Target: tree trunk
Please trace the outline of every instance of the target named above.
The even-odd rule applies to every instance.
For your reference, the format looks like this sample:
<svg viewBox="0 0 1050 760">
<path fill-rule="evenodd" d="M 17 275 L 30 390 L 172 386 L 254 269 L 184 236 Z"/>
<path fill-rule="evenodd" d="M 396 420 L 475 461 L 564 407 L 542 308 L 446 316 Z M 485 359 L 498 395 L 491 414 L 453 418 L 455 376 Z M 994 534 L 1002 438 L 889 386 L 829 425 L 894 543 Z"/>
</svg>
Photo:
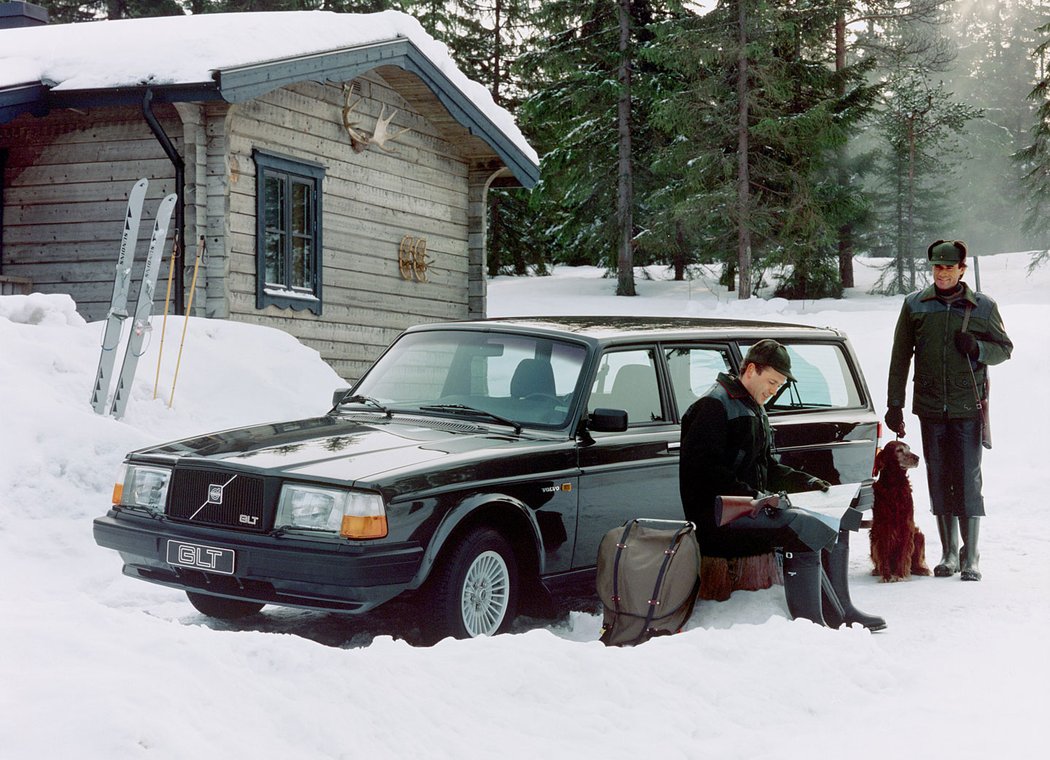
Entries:
<svg viewBox="0 0 1050 760">
<path fill-rule="evenodd" d="M 916 278 L 914 248 L 914 196 L 915 174 L 915 142 L 914 117 L 909 118 L 908 133 L 909 148 L 908 167 L 907 227 L 904 251 L 907 258 L 909 273 L 909 286 L 908 293 L 916 289 Z"/>
<path fill-rule="evenodd" d="M 896 180 L 897 184 L 895 206 L 897 229 L 895 259 L 895 285 L 894 292 L 899 294 L 906 292 L 904 285 L 905 229 L 905 208 L 904 169 L 902 165 L 903 159 L 898 153 L 896 160 Z"/>
<path fill-rule="evenodd" d="M 852 224 L 841 225 L 838 231 L 838 256 L 840 280 L 843 288 L 851 288 L 855 286 L 853 263 Z M 840 0 L 837 7 L 835 27 L 835 71 L 840 74 L 846 68 L 845 1 Z M 838 161 L 838 181 L 840 186 L 845 189 L 849 187 L 849 173 L 846 165 L 847 151 L 844 146 L 839 152 Z M 840 81 L 838 94 L 841 100 L 845 95 L 845 81 Z"/>
<path fill-rule="evenodd" d="M 618 258 L 617 262 L 618 278 L 616 294 L 624 296 L 636 296 L 633 272 L 633 189 L 632 184 L 630 115 L 631 105 L 630 19 L 630 0 L 619 0 L 618 6 L 620 33 L 619 47 L 620 57 L 618 77 L 620 88 L 618 103 L 618 204 L 617 212 L 619 228 Z"/>
<path fill-rule="evenodd" d="M 738 169 L 737 205 L 738 245 L 738 272 L 739 278 L 738 299 L 745 300 L 751 298 L 751 260 L 749 176 L 749 137 L 748 128 L 749 114 L 748 103 L 747 16 L 746 0 L 738 0 L 738 61 L 737 84 L 738 110 L 738 147 L 737 151 Z"/>
<path fill-rule="evenodd" d="M 675 245 L 673 257 L 674 281 L 682 281 L 685 277 L 686 261 L 687 257 L 686 252 L 686 242 L 683 223 L 680 219 L 675 222 Z"/>
</svg>

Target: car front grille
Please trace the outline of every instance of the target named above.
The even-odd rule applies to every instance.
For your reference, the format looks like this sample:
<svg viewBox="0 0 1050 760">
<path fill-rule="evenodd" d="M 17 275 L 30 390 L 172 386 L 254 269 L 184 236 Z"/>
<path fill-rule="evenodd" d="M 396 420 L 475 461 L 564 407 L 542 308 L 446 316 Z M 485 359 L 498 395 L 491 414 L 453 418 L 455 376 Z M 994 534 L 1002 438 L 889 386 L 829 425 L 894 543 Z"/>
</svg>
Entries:
<svg viewBox="0 0 1050 760">
<path fill-rule="evenodd" d="M 176 468 L 171 484 L 167 512 L 168 517 L 174 520 L 260 532 L 266 529 L 263 479 L 234 472 L 181 469 Z"/>
</svg>

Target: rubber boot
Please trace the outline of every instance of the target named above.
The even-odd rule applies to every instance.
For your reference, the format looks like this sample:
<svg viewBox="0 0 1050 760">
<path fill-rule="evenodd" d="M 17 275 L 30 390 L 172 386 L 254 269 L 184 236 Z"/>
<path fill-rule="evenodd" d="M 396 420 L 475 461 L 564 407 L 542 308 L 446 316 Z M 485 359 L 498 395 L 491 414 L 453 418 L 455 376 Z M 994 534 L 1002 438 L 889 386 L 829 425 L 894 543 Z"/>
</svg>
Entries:
<svg viewBox="0 0 1050 760">
<path fill-rule="evenodd" d="M 785 551 L 783 565 L 785 595 L 789 612 L 793 619 L 804 618 L 822 626 L 826 625 L 822 612 L 822 589 L 821 580 L 823 572 L 819 552 L 793 552 Z"/>
<path fill-rule="evenodd" d="M 961 580 L 966 581 L 979 581 L 982 577 L 979 567 L 980 554 L 978 547 L 980 517 L 969 517 L 960 520 L 962 529 L 963 545 L 960 555 L 961 561 Z"/>
<path fill-rule="evenodd" d="M 942 557 L 939 563 L 934 567 L 934 575 L 938 577 L 949 577 L 958 571 L 960 565 L 959 558 L 959 518 L 952 516 L 938 515 L 936 518 L 938 531 L 942 547 Z"/>
<path fill-rule="evenodd" d="M 852 604 L 848 581 L 849 543 L 848 531 L 840 531 L 839 538 L 832 548 L 823 552 L 823 562 L 833 590 L 842 611 L 842 622 L 848 626 L 858 624 L 872 631 L 880 631 L 887 627 L 886 622 L 883 618 L 860 611 Z M 830 618 L 825 608 L 825 619 Z"/>
</svg>

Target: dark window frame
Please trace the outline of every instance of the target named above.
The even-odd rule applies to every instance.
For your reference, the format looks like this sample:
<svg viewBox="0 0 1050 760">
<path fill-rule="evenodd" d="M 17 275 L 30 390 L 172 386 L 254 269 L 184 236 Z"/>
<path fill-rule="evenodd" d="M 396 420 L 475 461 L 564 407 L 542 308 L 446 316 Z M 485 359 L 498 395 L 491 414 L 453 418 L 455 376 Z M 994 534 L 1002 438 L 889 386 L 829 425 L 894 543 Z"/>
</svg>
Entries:
<svg viewBox="0 0 1050 760">
<path fill-rule="evenodd" d="M 307 310 L 319 316 L 322 311 L 323 258 L 322 235 L 322 192 L 326 168 L 321 164 L 280 155 L 256 148 L 253 152 L 256 173 L 256 308 L 261 309 L 271 305 L 281 308 L 290 308 L 296 311 Z M 282 252 L 285 274 L 282 283 L 267 283 L 266 278 L 267 219 L 266 214 L 266 181 L 272 178 L 278 179 L 285 186 L 283 217 L 290 226 L 292 189 L 295 184 L 306 185 L 310 190 L 308 209 L 309 221 L 312 226 L 307 236 L 311 244 L 310 265 L 314 280 L 310 288 L 295 287 L 291 281 L 293 231 L 285 228 Z"/>
</svg>

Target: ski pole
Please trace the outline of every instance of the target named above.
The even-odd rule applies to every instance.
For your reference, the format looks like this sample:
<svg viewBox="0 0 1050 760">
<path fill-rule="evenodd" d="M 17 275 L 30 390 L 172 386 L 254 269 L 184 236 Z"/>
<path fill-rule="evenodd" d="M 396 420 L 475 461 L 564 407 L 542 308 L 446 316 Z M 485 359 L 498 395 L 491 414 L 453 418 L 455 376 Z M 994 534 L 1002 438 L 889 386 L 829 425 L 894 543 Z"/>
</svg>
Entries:
<svg viewBox="0 0 1050 760">
<path fill-rule="evenodd" d="M 200 262 L 206 247 L 205 237 L 201 234 L 198 244 L 191 281 L 191 286 L 182 333 L 168 407 L 172 407 L 177 379 L 181 362 L 182 352 L 191 311 Z"/>
<path fill-rule="evenodd" d="M 173 274 L 178 253 L 178 229 L 173 234 L 173 245 L 171 258 L 169 264 L 169 270 L 162 323 L 161 335 L 153 393 L 153 399 L 157 399 L 158 393 L 159 380 L 166 328 L 166 322 L 168 314 L 172 288 Z"/>
</svg>

